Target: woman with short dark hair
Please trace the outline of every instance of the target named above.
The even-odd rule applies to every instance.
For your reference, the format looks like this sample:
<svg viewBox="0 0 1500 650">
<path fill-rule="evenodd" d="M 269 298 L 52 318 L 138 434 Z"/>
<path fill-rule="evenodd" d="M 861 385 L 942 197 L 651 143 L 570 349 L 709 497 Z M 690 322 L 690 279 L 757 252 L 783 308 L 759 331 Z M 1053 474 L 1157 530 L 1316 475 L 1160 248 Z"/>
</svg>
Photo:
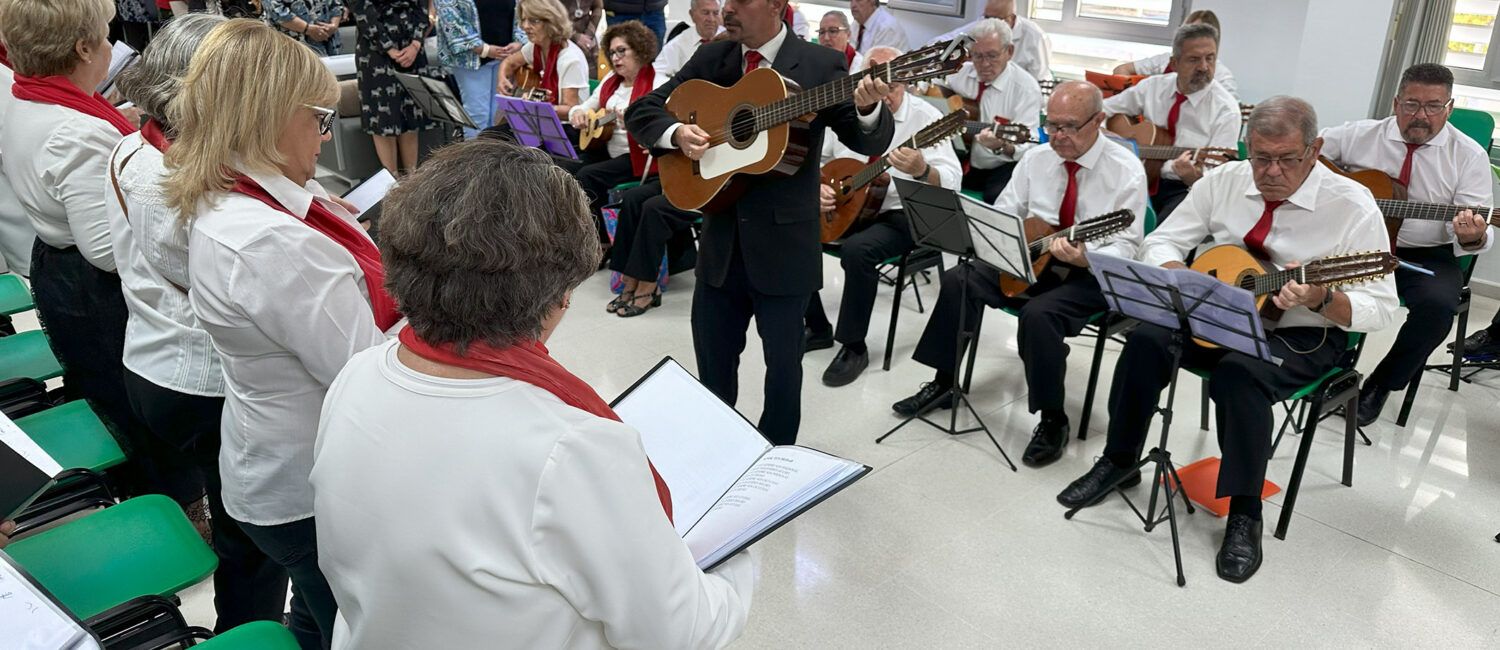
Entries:
<svg viewBox="0 0 1500 650">
<path fill-rule="evenodd" d="M 335 648 L 388 647 L 475 648 L 502 645 L 521 648 L 708 648 L 726 645 L 742 631 L 750 602 L 754 568 L 745 554 L 709 574 L 700 570 L 671 523 L 671 493 L 650 466 L 638 432 L 622 423 L 599 395 L 550 356 L 544 344 L 564 317 L 574 288 L 594 271 L 601 253 L 578 185 L 542 152 L 483 137 L 442 149 L 387 196 L 382 238 L 388 285 L 410 322 L 397 340 L 354 356 L 330 389 L 323 410 L 312 477 L 323 567 L 340 605 Z"/>
</svg>

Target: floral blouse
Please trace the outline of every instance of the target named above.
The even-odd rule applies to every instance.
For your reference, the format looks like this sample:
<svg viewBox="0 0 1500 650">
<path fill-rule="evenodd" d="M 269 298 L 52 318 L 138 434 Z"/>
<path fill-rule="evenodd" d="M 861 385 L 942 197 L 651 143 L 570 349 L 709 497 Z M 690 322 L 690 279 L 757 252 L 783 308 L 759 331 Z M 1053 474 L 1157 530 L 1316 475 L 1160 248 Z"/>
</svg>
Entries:
<svg viewBox="0 0 1500 650">
<path fill-rule="evenodd" d="M 337 29 L 327 41 L 318 42 L 309 38 L 304 34 L 282 28 L 280 24 L 298 17 L 308 23 L 328 22 L 344 13 L 344 0 L 263 0 L 264 20 L 279 31 L 304 44 L 322 56 L 331 56 L 341 54 L 341 39 Z"/>
<path fill-rule="evenodd" d="M 474 48 L 484 45 L 480 33 L 478 13 L 474 0 L 434 0 L 437 13 L 438 59 L 441 64 L 450 68 L 458 68 L 474 70 L 480 68 L 482 62 L 480 55 L 474 52 Z"/>
</svg>

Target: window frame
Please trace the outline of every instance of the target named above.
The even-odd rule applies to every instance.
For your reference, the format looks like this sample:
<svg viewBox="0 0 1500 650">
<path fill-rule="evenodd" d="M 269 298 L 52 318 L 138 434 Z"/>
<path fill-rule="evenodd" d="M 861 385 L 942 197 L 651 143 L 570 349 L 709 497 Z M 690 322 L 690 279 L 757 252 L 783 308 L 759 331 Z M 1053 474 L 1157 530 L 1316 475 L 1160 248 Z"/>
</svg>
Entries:
<svg viewBox="0 0 1500 650">
<path fill-rule="evenodd" d="M 1175 33 L 1190 10 L 1190 0 L 1172 0 L 1168 24 L 1163 26 L 1143 25 L 1115 19 L 1078 16 L 1079 4 L 1084 0 L 1062 0 L 1061 21 L 1036 17 L 1037 0 L 1032 0 L 1028 5 L 1026 16 L 1041 25 L 1046 32 L 1135 42 L 1159 45 L 1171 45 Z"/>
<path fill-rule="evenodd" d="M 1500 21 L 1500 9 L 1497 9 L 1497 15 L 1492 24 L 1490 41 L 1491 46 L 1487 49 L 1482 70 L 1476 70 L 1453 66 L 1447 66 L 1454 76 L 1455 83 L 1468 86 L 1490 86 L 1500 83 L 1500 46 Z"/>
</svg>

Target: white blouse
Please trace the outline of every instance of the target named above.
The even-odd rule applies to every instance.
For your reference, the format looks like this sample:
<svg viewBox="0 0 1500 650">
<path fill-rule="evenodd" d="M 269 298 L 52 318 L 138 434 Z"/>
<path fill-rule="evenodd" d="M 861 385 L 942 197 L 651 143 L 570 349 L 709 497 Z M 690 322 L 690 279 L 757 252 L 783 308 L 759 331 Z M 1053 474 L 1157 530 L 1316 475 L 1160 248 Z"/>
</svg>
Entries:
<svg viewBox="0 0 1500 650">
<path fill-rule="evenodd" d="M 607 148 L 608 156 L 612 158 L 627 154 L 629 150 L 627 133 L 622 120 L 617 118 Z M 621 83 L 610 97 L 603 99 L 605 108 L 623 112 L 629 105 L 633 87 Z M 570 119 L 573 114 L 599 109 L 601 100 L 600 94 L 607 80 L 615 75 L 611 72 L 605 76 L 598 88 L 579 104 L 574 106 L 569 112 Z M 652 89 L 659 88 L 670 76 L 658 71 L 654 75 Z"/>
<path fill-rule="evenodd" d="M 333 648 L 719 648 L 734 640 L 743 630 L 751 603 L 755 567 L 747 554 L 738 555 L 708 574 L 699 569 L 660 506 L 639 434 L 629 426 L 570 407 L 546 390 L 511 378 L 449 379 L 420 374 L 400 362 L 395 341 L 354 356 L 328 391 L 312 469 L 320 565 L 339 604 Z"/>
<path fill-rule="evenodd" d="M 313 444 L 325 391 L 351 356 L 385 340 L 373 317 L 363 275 L 351 254 L 336 242 L 301 222 L 314 200 L 351 223 L 355 218 L 326 198 L 327 194 L 315 181 L 301 188 L 279 174 L 246 173 L 297 217 L 277 211 L 254 198 L 224 192 L 199 207 L 189 240 L 190 300 L 195 316 L 210 335 L 222 361 L 226 385 L 219 460 L 225 510 L 237 520 L 266 527 L 301 520 L 313 515 L 313 500 L 308 475 L 312 467 Z"/>
<path fill-rule="evenodd" d="M 23 276 L 29 276 L 31 252 L 36 236 L 25 209 L 18 200 L 14 189 L 4 172 L 3 149 L 0 149 L 0 254 L 9 270 Z M 3 124 L 11 106 L 17 101 L 12 97 L 13 72 L 5 66 L 0 66 L 0 124 Z"/>
<path fill-rule="evenodd" d="M 44 242 L 56 248 L 76 247 L 92 265 L 102 270 L 114 272 L 116 268 L 106 210 L 108 191 L 104 184 L 109 157 L 122 136 L 107 121 L 56 105 L 15 99 L 0 129 L 0 151 L 8 152 L 3 159 L 4 170 L 38 237 Z"/>
<path fill-rule="evenodd" d="M 583 50 L 570 41 L 565 41 L 563 46 L 558 55 L 556 63 L 559 72 L 558 85 L 559 91 L 567 89 L 578 89 L 580 97 L 586 94 L 589 84 L 589 63 Z M 537 47 L 531 44 L 523 44 L 520 49 L 524 61 L 534 69 L 539 68 L 533 59 L 533 51 Z M 560 96 L 553 101 L 562 101 Z"/>
<path fill-rule="evenodd" d="M 188 235 L 190 228 L 168 204 L 161 184 L 166 174 L 162 153 L 136 133 L 125 137 L 113 153 L 110 162 L 126 205 L 123 210 L 106 177 L 107 210 L 122 289 L 129 315 L 125 335 L 123 363 L 129 370 L 159 386 L 190 395 L 223 396 L 224 390 L 223 373 L 209 334 L 199 326 L 188 299 Z"/>
</svg>

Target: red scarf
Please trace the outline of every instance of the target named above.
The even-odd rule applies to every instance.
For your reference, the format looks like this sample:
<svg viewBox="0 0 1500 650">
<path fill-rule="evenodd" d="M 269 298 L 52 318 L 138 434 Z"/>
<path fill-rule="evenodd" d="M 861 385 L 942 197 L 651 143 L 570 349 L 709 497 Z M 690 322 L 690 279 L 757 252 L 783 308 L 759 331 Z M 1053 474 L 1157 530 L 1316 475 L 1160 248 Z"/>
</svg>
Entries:
<svg viewBox="0 0 1500 650">
<path fill-rule="evenodd" d="M 16 99 L 56 105 L 104 120 L 119 131 L 122 136 L 136 132 L 136 127 L 99 93 L 86 94 L 63 76 L 34 77 L 16 74 L 11 92 Z"/>
<path fill-rule="evenodd" d="M 638 144 L 633 135 L 627 131 L 628 150 L 632 166 L 632 174 L 637 180 L 646 173 L 646 162 L 649 156 L 649 151 Z M 653 66 L 647 64 L 638 72 L 630 93 L 629 102 L 633 104 L 638 99 L 649 93 L 654 85 L 655 74 Z M 605 104 L 624 81 L 618 74 L 613 74 L 603 81 L 599 95 L 601 105 Z M 650 169 L 653 173 L 657 171 L 657 162 L 653 160 Z M 617 125 L 616 129 L 624 126 Z"/>
<path fill-rule="evenodd" d="M 852 68 L 854 59 L 857 53 L 857 52 L 852 45 L 846 44 L 844 51 L 846 59 L 846 66 L 850 69 L 850 73 L 855 72 Z"/>
<path fill-rule="evenodd" d="M 162 130 L 159 122 L 153 117 L 147 119 L 141 130 L 142 139 L 162 153 L 166 153 L 171 144 L 170 140 Z"/>
<path fill-rule="evenodd" d="M 549 91 L 554 102 L 561 102 L 559 87 L 559 75 L 557 69 L 558 57 L 563 46 L 560 42 L 550 45 L 545 58 L 543 58 L 538 44 L 533 44 L 532 53 L 533 66 L 538 72 L 540 88 Z"/>
<path fill-rule="evenodd" d="M 8 51 L 4 44 L 0 42 L 0 64 L 7 68 L 13 68 L 8 57 Z"/>
<path fill-rule="evenodd" d="M 589 385 L 570 372 L 554 359 L 542 343 L 535 341 L 499 348 L 482 343 L 469 343 L 464 354 L 460 355 L 452 344 L 432 345 L 420 339 L 408 325 L 399 332 L 399 341 L 416 355 L 431 361 L 525 382 L 546 390 L 568 405 L 602 418 L 619 421 L 619 417 Z M 673 519 L 670 490 L 648 458 L 648 466 L 651 471 L 658 497 L 669 522 Z"/>
<path fill-rule="evenodd" d="M 372 308 L 377 326 L 383 331 L 395 325 L 401 318 L 397 305 L 384 288 L 384 271 L 379 249 L 369 237 L 357 226 L 335 215 L 316 200 L 311 201 L 306 220 L 298 219 L 345 248 L 353 257 L 363 273 Z M 230 191 L 257 199 L 274 209 L 290 216 L 296 217 L 253 180 L 240 174 Z"/>
</svg>

